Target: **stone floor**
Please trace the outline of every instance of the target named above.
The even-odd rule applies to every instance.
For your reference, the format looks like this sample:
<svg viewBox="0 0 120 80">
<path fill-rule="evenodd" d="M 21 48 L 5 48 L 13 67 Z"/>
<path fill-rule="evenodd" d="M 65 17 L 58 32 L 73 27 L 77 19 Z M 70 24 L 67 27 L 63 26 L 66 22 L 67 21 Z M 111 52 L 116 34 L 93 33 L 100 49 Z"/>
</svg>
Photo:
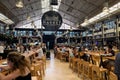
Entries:
<svg viewBox="0 0 120 80">
<path fill-rule="evenodd" d="M 72 71 L 69 67 L 69 63 L 65 62 L 61 62 L 60 60 L 56 59 L 53 57 L 55 55 L 51 54 L 51 59 L 49 60 L 47 60 L 47 66 L 45 76 L 43 80 L 80 80 L 82 79 L 78 78 L 77 74 Z"/>
</svg>

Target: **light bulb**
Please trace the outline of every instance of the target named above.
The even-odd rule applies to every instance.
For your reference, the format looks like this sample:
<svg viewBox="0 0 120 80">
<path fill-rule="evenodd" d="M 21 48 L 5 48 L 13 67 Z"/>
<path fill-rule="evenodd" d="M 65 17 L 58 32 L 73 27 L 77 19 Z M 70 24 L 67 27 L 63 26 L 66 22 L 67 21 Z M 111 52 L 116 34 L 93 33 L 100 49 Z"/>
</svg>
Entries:
<svg viewBox="0 0 120 80">
<path fill-rule="evenodd" d="M 16 7 L 22 8 L 23 7 L 23 3 L 22 0 L 20 0 L 16 3 Z"/>
</svg>

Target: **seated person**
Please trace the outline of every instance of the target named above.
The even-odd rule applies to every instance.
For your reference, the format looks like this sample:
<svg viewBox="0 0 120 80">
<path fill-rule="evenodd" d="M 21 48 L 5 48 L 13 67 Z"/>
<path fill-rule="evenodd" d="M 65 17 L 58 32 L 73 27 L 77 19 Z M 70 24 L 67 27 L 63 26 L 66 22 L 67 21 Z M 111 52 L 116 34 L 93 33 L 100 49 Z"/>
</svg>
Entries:
<svg viewBox="0 0 120 80">
<path fill-rule="evenodd" d="M 84 48 L 83 51 L 80 52 L 80 58 L 86 61 L 89 61 L 90 59 L 90 57 L 88 53 L 88 49 L 86 48 Z"/>
<path fill-rule="evenodd" d="M 73 48 L 71 47 L 68 48 L 69 54 L 70 57 L 74 57 L 73 50 Z"/>
<path fill-rule="evenodd" d="M 9 73 L 11 74 L 5 75 L 1 73 L 0 74 L 0 80 L 31 80 L 30 63 L 29 65 L 29 63 L 24 56 L 16 52 L 10 52 L 7 57 L 7 62 L 8 66 L 4 67 L 0 67 L 2 70 L 7 70 L 9 69 L 13 72 Z"/>
<path fill-rule="evenodd" d="M 102 65 L 104 68 L 107 68 L 108 70 L 111 70 L 111 67 L 114 66 L 114 61 L 113 60 L 106 60 L 102 63 Z M 115 53 L 114 50 L 112 49 L 112 45 L 110 45 L 108 46 L 108 50 L 103 55 L 101 54 L 101 58 L 102 56 L 111 56 L 112 57 L 112 56 L 115 56 Z M 102 58 L 101 59 L 102 59 Z"/>
<path fill-rule="evenodd" d="M 74 46 L 73 51 L 75 58 L 78 58 L 78 51 L 76 47 L 75 48 Z"/>
<path fill-rule="evenodd" d="M 37 48 L 36 53 L 38 53 L 37 57 L 35 58 L 38 60 L 42 60 L 43 56 L 44 56 L 43 51 L 41 45 L 37 45 Z"/>
<path fill-rule="evenodd" d="M 114 56 L 115 54 L 114 50 L 112 49 L 112 45 L 108 45 L 108 47 L 106 47 L 105 52 L 104 54 L 101 54 L 101 56 Z"/>
</svg>

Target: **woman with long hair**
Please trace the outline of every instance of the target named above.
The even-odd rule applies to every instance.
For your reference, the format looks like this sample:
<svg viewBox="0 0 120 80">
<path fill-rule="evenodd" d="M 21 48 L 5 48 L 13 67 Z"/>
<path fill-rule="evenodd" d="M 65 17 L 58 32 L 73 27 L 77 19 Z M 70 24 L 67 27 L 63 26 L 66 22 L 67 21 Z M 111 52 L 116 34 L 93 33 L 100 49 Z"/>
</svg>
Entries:
<svg viewBox="0 0 120 80">
<path fill-rule="evenodd" d="M 1 73 L 0 74 L 0 80 L 31 80 L 30 63 L 29 65 L 29 63 L 24 56 L 16 52 L 10 52 L 7 57 L 7 62 L 8 66 L 6 67 L 0 67 L 0 68 L 5 69 L 10 69 L 11 71 L 11 73 L 7 75 L 5 75 Z"/>
</svg>

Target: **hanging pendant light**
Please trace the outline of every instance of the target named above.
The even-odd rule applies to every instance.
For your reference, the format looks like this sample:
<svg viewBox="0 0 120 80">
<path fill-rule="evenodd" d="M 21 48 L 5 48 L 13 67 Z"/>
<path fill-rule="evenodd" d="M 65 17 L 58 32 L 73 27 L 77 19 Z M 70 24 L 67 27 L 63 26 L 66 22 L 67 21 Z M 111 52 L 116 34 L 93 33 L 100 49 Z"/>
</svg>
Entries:
<svg viewBox="0 0 120 80">
<path fill-rule="evenodd" d="M 22 0 L 18 0 L 18 2 L 16 2 L 16 7 L 21 8 L 24 6 L 23 1 Z"/>
<path fill-rule="evenodd" d="M 88 18 L 89 17 L 85 17 L 84 23 L 89 23 Z"/>
<path fill-rule="evenodd" d="M 109 13 L 109 9 L 108 2 L 106 2 L 104 3 L 103 12 L 108 13 Z"/>
<path fill-rule="evenodd" d="M 31 18 L 29 14 L 27 14 L 27 20 L 30 20 Z"/>
<path fill-rule="evenodd" d="M 9 25 L 7 25 L 6 28 L 7 31 L 9 29 Z"/>
</svg>

